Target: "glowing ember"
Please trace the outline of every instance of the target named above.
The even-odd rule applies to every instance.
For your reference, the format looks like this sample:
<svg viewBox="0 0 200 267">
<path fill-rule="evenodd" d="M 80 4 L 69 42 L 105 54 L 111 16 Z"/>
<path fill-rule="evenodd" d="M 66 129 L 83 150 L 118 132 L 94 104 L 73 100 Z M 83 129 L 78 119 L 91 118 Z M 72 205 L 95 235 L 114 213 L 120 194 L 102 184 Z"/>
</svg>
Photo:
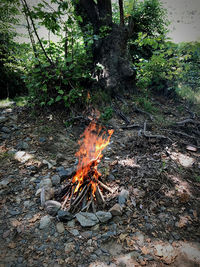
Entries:
<svg viewBox="0 0 200 267">
<path fill-rule="evenodd" d="M 112 130 L 108 130 L 108 135 L 106 131 L 102 131 L 102 127 L 98 126 L 93 122 L 86 128 L 79 141 L 80 148 L 76 155 L 79 159 L 76 173 L 72 180 L 72 183 L 78 183 L 75 189 L 75 193 L 86 180 L 90 180 L 88 186 L 91 185 L 92 193 L 94 197 L 98 180 L 98 179 L 101 174 L 97 169 L 98 164 L 103 155 L 102 154 L 103 149 L 108 145 L 111 137 L 114 131 Z"/>
</svg>

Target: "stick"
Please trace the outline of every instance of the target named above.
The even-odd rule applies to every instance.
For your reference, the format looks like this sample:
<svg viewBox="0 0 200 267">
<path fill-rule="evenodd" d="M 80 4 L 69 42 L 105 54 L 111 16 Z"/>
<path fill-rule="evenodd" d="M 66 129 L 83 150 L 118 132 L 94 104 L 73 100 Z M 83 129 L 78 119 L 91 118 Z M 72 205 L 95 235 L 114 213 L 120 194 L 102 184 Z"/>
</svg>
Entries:
<svg viewBox="0 0 200 267">
<path fill-rule="evenodd" d="M 120 127 L 123 129 L 130 129 L 140 127 L 140 125 L 138 124 L 131 124 L 133 125 L 128 125 Z"/>
<path fill-rule="evenodd" d="M 177 125 L 181 126 L 187 124 L 185 123 L 190 123 L 198 125 L 200 124 L 200 122 L 194 120 L 190 118 L 184 120 L 183 121 L 177 122 L 176 121 L 176 125 Z"/>
<path fill-rule="evenodd" d="M 102 187 L 106 190 L 110 192 L 111 193 L 113 193 L 113 190 L 107 186 L 99 180 L 98 181 L 99 185 Z"/>
<path fill-rule="evenodd" d="M 103 195 L 98 185 L 97 184 L 95 195 L 98 203 L 100 204 L 104 203 L 102 204 L 105 204 L 105 200 Z"/>
</svg>

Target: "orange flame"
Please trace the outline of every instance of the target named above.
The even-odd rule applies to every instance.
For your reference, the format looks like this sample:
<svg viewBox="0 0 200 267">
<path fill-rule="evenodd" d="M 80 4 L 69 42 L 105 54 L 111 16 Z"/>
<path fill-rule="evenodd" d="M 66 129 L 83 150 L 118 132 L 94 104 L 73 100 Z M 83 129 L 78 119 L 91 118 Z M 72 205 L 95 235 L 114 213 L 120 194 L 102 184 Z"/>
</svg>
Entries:
<svg viewBox="0 0 200 267">
<path fill-rule="evenodd" d="M 112 130 L 108 130 L 108 136 L 105 130 L 102 133 L 102 127 L 97 127 L 97 125 L 93 122 L 92 121 L 81 136 L 81 138 L 78 142 L 80 146 L 80 147 L 79 151 L 75 154 L 79 159 L 79 160 L 76 173 L 72 180 L 73 183 L 77 183 L 77 185 L 75 191 L 76 192 L 83 183 L 88 179 L 90 180 L 89 184 L 91 184 L 92 191 L 93 197 L 96 190 L 96 187 L 99 176 L 101 176 L 101 173 L 97 171 L 97 166 L 103 156 L 102 153 L 103 149 L 108 145 L 111 137 L 114 131 Z"/>
</svg>

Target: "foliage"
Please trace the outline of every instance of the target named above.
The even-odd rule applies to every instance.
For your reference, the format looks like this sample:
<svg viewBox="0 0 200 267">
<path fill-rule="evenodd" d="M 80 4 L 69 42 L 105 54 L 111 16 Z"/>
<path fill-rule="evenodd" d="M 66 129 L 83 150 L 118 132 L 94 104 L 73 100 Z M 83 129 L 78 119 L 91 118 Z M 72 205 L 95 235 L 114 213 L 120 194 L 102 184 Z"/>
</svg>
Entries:
<svg viewBox="0 0 200 267">
<path fill-rule="evenodd" d="M 106 107 L 102 113 L 101 112 L 101 116 L 100 119 L 105 123 L 111 119 L 113 115 L 113 108 L 109 106 L 110 107 Z"/>
<path fill-rule="evenodd" d="M 13 28 L 13 23 L 18 23 L 16 17 L 19 13 L 18 6 L 18 1 L 2 0 L 0 6 L 0 18 L 1 22 L 0 27 L 0 74 L 1 72 L 0 81 L 1 87 L 2 89 L 0 93 L 0 98 L 5 98 L 10 96 L 12 97 L 25 91 L 24 85 L 21 76 L 22 76 L 22 72 L 20 68 L 20 65 L 18 60 L 17 55 L 21 53 L 21 46 L 16 43 L 13 38 L 17 35 L 16 34 Z"/>
</svg>

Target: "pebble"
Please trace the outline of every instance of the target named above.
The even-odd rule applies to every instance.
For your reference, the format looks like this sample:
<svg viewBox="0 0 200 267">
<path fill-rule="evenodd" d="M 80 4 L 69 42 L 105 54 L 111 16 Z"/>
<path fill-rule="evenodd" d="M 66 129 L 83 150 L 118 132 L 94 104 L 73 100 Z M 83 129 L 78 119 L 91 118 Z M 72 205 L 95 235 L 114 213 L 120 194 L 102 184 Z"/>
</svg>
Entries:
<svg viewBox="0 0 200 267">
<path fill-rule="evenodd" d="M 129 196 L 129 191 L 128 191 L 124 189 L 123 188 L 118 197 L 118 203 L 121 205 L 125 205 L 126 202 Z"/>
<path fill-rule="evenodd" d="M 122 214 L 123 209 L 122 208 L 120 205 L 121 204 L 116 203 L 118 204 L 116 204 L 109 210 L 112 215 L 115 216 L 121 216 Z"/>
<path fill-rule="evenodd" d="M 76 218 L 81 225 L 81 226 L 86 227 L 90 227 L 96 225 L 99 221 L 99 220 L 95 214 L 94 213 L 84 212 L 80 212 L 76 214 Z"/>
<path fill-rule="evenodd" d="M 8 127 L 3 127 L 2 126 L 1 131 L 8 134 L 12 132 L 11 131 Z"/>
<path fill-rule="evenodd" d="M 79 236 L 80 234 L 78 230 L 76 229 L 72 229 L 68 230 L 71 234 L 75 236 Z"/>
<path fill-rule="evenodd" d="M 55 186 L 60 184 L 61 179 L 59 175 L 53 175 L 51 179 L 52 180 L 52 184 Z"/>
<path fill-rule="evenodd" d="M 46 138 L 44 137 L 40 137 L 39 140 L 40 143 L 42 143 L 46 142 Z"/>
<path fill-rule="evenodd" d="M 54 216 L 56 216 L 61 207 L 61 203 L 53 200 L 49 200 L 45 202 L 45 208 L 49 215 Z"/>
<path fill-rule="evenodd" d="M 74 219 L 69 221 L 67 223 L 68 228 L 69 227 L 75 227 L 75 220 Z"/>
<path fill-rule="evenodd" d="M 0 123 L 2 123 L 8 120 L 8 118 L 3 116 L 0 116 Z"/>
<path fill-rule="evenodd" d="M 39 184 L 39 188 L 43 188 L 41 187 L 47 188 L 51 188 L 52 187 L 52 183 L 50 179 L 48 178 L 46 179 L 41 180 Z"/>
<path fill-rule="evenodd" d="M 56 224 L 56 228 L 58 232 L 59 233 L 63 233 L 65 230 L 64 224 L 61 222 L 60 222 Z"/>
<path fill-rule="evenodd" d="M 44 216 L 41 218 L 39 227 L 40 229 L 44 229 L 50 225 L 51 221 L 51 220 L 50 216 L 46 215 L 47 216 Z"/>
<path fill-rule="evenodd" d="M 19 150 L 25 150 L 29 148 L 29 146 L 27 142 L 21 141 L 17 144 L 16 148 Z"/>
<path fill-rule="evenodd" d="M 111 212 L 98 211 L 97 213 L 96 211 L 96 216 L 97 216 L 100 222 L 104 223 L 111 219 L 112 217 L 112 216 Z"/>
<path fill-rule="evenodd" d="M 57 216 L 57 217 L 59 221 L 66 222 L 72 220 L 73 216 L 70 212 L 62 210 L 59 210 Z"/>
<path fill-rule="evenodd" d="M 65 253 L 69 253 L 68 254 L 74 250 L 75 248 L 75 244 L 72 242 L 68 243 L 66 243 L 64 244 L 65 248 Z"/>
</svg>

